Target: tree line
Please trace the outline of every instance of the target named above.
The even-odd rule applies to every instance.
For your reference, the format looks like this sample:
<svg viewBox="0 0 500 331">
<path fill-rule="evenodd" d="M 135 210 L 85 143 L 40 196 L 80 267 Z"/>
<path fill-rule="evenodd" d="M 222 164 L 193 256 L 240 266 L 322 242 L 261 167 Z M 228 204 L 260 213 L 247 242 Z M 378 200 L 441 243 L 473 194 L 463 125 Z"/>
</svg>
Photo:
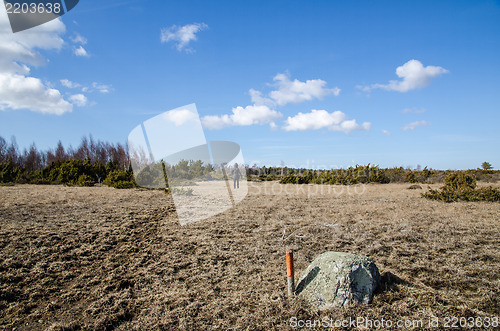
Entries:
<svg viewBox="0 0 500 331">
<path fill-rule="evenodd" d="M 130 166 L 130 160 L 127 149 L 121 144 L 112 144 L 89 137 L 83 137 L 79 145 L 75 149 L 71 146 L 66 149 L 60 140 L 56 148 L 43 151 L 39 150 L 34 143 L 27 149 L 20 150 L 13 136 L 10 143 L 0 136 L 0 183 L 62 184 L 68 185 L 89 186 L 99 183 L 115 186 L 134 187 L 133 176 Z"/>
<path fill-rule="evenodd" d="M 119 143 L 113 144 L 95 139 L 91 136 L 82 138 L 80 143 L 75 149 L 71 146 L 66 149 L 60 140 L 55 148 L 44 151 L 39 150 L 34 143 L 28 149 L 20 150 L 14 137 L 8 142 L 0 135 L 0 183 L 60 184 L 82 186 L 90 186 L 100 183 L 117 188 L 127 188 L 136 187 L 131 164 L 131 158 L 125 145 Z M 245 166 L 247 179 L 253 181 L 267 181 L 278 180 L 283 184 L 303 184 L 312 183 L 316 184 L 345 185 L 374 182 L 379 183 L 407 182 L 412 183 L 430 183 L 443 182 L 446 176 L 457 171 L 427 169 L 414 169 L 399 167 L 383 168 L 373 165 L 358 165 L 344 169 L 316 170 L 301 168 L 288 168 L 282 162 L 282 166 L 274 167 Z M 171 180 L 183 182 L 200 179 L 208 180 L 221 179 L 224 175 L 219 167 L 204 163 L 199 160 L 181 160 L 177 165 L 171 165 L 160 162 L 146 166 L 135 176 L 141 186 L 158 188 L 168 186 L 167 176 Z M 477 180 L 494 182 L 500 179 L 500 171 L 492 169 L 491 163 L 484 162 L 480 168 L 461 171 Z"/>
</svg>

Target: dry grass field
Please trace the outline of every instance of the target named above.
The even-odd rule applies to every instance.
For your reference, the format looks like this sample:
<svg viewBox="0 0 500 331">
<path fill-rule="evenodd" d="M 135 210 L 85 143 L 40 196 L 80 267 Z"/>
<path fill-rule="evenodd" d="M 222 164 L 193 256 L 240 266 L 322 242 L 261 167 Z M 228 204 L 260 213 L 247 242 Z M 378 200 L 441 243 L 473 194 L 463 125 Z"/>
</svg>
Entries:
<svg viewBox="0 0 500 331">
<path fill-rule="evenodd" d="M 484 202 L 460 202 L 448 204 L 421 198 L 422 189 L 408 190 L 409 184 L 377 184 L 348 186 L 288 185 L 267 182 L 249 184 L 249 195 L 235 208 L 206 220 L 182 226 L 178 223 L 171 197 L 162 192 L 136 189 L 121 190 L 105 187 L 74 187 L 21 185 L 0 187 L 0 328 L 22 330 L 114 330 L 147 330 L 151 329 L 180 330 L 275 330 L 290 329 L 290 318 L 319 320 L 326 317 L 335 320 L 363 317 L 374 320 L 424 320 L 423 328 L 433 318 L 470 317 L 481 319 L 500 315 L 500 204 Z M 383 276 L 383 281 L 371 304 L 319 312 L 308 309 L 300 299 L 286 297 L 285 249 L 294 249 L 296 278 L 318 254 L 330 250 L 365 254 L 373 259 Z"/>
</svg>

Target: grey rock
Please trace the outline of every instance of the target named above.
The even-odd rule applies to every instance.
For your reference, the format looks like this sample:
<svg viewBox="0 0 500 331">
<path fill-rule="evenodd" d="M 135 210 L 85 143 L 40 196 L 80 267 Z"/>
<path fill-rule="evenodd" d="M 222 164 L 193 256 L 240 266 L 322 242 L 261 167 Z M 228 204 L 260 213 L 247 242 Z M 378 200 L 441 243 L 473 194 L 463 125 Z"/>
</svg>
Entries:
<svg viewBox="0 0 500 331">
<path fill-rule="evenodd" d="M 333 307 L 345 307 L 351 304 L 360 303 L 369 303 L 373 297 L 373 293 L 380 282 L 381 277 L 378 269 L 371 259 L 363 255 L 339 252 L 325 252 L 317 257 L 307 268 L 302 274 L 297 285 L 296 294 L 300 295 L 312 306 L 321 310 L 327 309 Z"/>
</svg>

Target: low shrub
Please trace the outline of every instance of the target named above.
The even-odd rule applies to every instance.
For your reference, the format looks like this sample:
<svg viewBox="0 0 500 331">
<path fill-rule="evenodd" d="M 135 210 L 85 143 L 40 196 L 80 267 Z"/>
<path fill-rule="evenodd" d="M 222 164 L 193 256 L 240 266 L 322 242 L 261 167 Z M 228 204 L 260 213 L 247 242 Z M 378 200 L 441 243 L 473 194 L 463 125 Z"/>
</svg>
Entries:
<svg viewBox="0 0 500 331">
<path fill-rule="evenodd" d="M 81 174 L 75 184 L 77 186 L 88 186 L 86 187 L 94 186 L 95 182 L 90 176 L 86 174 Z"/>
<path fill-rule="evenodd" d="M 15 182 L 22 176 L 23 170 L 21 167 L 15 166 L 11 159 L 10 159 L 6 162 L 0 163 L 0 183 L 4 183 Z"/>
<path fill-rule="evenodd" d="M 103 184 L 119 189 L 123 189 L 136 187 L 136 185 L 131 172 L 129 172 L 121 170 L 112 170 L 107 176 L 105 180 L 104 179 Z"/>
<path fill-rule="evenodd" d="M 500 201 L 500 190 L 492 187 L 487 187 L 476 189 L 476 180 L 472 175 L 462 172 L 454 172 L 447 175 L 444 180 L 445 185 L 438 190 L 431 189 L 430 186 L 428 192 L 422 194 L 423 197 L 432 200 L 438 200 L 446 202 L 465 201 Z"/>
<path fill-rule="evenodd" d="M 342 185 L 348 185 L 362 183 L 387 183 L 390 181 L 386 174 L 385 170 L 381 169 L 377 166 L 370 166 L 369 164 L 366 166 L 357 165 L 356 167 L 350 167 L 346 169 L 326 170 L 321 170 L 314 171 L 310 169 L 298 174 L 290 174 L 281 178 L 280 183 L 283 184 L 306 184 L 310 183 L 319 184 Z"/>
<path fill-rule="evenodd" d="M 406 176 L 406 179 L 408 182 L 413 184 L 418 182 L 418 181 L 414 172 L 413 171 L 409 171 Z"/>
</svg>

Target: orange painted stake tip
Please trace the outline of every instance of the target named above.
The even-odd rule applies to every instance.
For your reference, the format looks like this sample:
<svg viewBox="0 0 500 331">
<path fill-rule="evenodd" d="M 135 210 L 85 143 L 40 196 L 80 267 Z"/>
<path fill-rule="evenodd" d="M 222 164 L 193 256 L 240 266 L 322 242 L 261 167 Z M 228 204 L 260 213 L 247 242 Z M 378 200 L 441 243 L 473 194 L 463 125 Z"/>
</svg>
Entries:
<svg viewBox="0 0 500 331">
<path fill-rule="evenodd" d="M 293 251 L 292 250 L 288 250 L 286 253 L 286 258 L 287 272 L 287 276 L 289 277 L 293 277 L 294 275 L 293 255 Z"/>
<path fill-rule="evenodd" d="M 288 286 L 288 292 L 289 296 L 293 295 L 295 291 L 294 276 L 293 253 L 293 250 L 287 250 L 286 253 L 287 276 Z"/>
</svg>

